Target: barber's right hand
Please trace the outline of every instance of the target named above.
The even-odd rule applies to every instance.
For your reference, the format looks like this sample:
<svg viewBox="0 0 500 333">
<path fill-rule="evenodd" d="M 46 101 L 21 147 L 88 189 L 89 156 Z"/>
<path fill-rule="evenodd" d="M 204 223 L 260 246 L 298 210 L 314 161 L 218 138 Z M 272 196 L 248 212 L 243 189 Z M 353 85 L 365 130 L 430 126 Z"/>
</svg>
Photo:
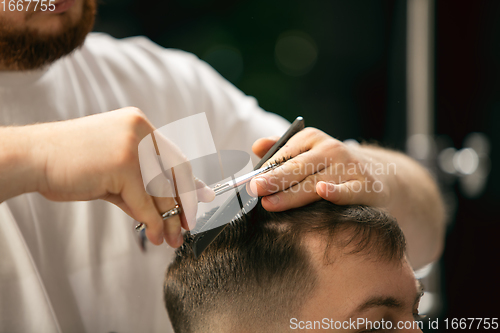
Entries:
<svg viewBox="0 0 500 333">
<path fill-rule="evenodd" d="M 138 153 L 138 145 L 142 138 L 156 130 L 139 109 L 130 107 L 72 120 L 40 124 L 29 126 L 33 140 L 32 147 L 39 172 L 36 190 L 49 200 L 58 201 L 83 201 L 97 199 L 103 199 L 116 205 L 134 219 L 146 224 L 146 235 L 153 244 L 161 244 L 164 238 L 173 248 L 182 245 L 181 224 L 181 216 L 175 216 L 163 221 L 160 214 L 174 207 L 175 203 L 173 197 L 152 197 L 146 193 L 141 175 Z M 182 160 L 183 156 L 179 154 L 178 159 Z"/>
</svg>

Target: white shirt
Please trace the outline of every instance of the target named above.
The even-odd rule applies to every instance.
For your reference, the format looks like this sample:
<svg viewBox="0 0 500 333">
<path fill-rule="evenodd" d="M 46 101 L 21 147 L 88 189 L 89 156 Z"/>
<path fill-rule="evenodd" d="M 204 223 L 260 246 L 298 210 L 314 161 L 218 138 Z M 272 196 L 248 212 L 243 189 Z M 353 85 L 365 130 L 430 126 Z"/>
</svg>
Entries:
<svg viewBox="0 0 500 333">
<path fill-rule="evenodd" d="M 148 244 L 148 252 L 141 252 L 133 228 L 133 220 L 115 206 L 103 201 L 57 203 L 49 201 L 37 193 L 29 193 L 10 199 L 0 205 L 0 332 L 172 332 L 163 301 L 163 278 L 174 251 L 165 244 L 158 247 Z M 251 153 L 251 144 L 259 137 L 282 134 L 289 125 L 284 119 L 260 109 L 254 98 L 246 96 L 206 64 L 191 54 L 176 50 L 163 49 L 145 38 L 139 37 L 117 40 L 103 34 L 90 34 L 82 48 L 45 69 L 29 72 L 0 72 L 0 126 L 20 125 L 69 119 L 135 105 L 142 110 L 156 128 L 201 111 L 206 113 L 217 149 L 239 149 Z"/>
</svg>

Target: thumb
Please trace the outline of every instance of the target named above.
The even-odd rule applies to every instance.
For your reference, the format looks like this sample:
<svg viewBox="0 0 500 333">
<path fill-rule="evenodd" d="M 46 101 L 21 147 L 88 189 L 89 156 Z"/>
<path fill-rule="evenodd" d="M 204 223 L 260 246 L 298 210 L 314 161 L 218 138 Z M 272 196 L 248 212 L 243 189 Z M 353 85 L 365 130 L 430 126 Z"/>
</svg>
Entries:
<svg viewBox="0 0 500 333">
<path fill-rule="evenodd" d="M 252 150 L 258 157 L 262 158 L 273 145 L 279 140 L 279 136 L 272 136 L 270 137 L 257 139 L 252 146 Z"/>
<path fill-rule="evenodd" d="M 316 184 L 316 191 L 320 197 L 331 202 L 339 205 L 362 204 L 361 191 L 357 189 L 362 185 L 358 180 L 353 180 L 340 184 L 329 183 L 321 181 Z"/>
<path fill-rule="evenodd" d="M 194 176 L 194 180 L 196 188 L 196 192 L 198 200 L 198 201 L 206 203 L 209 202 L 213 201 L 215 198 L 215 192 L 209 187 L 201 180 L 195 177 Z"/>
</svg>

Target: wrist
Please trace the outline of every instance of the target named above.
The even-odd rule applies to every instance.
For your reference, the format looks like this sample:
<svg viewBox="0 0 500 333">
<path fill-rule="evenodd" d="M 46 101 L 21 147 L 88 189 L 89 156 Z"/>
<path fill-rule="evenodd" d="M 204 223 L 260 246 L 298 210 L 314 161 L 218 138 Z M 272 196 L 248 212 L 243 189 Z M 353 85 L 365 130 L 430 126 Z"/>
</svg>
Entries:
<svg viewBox="0 0 500 333">
<path fill-rule="evenodd" d="M 382 189 L 380 192 L 380 186 L 372 189 L 380 199 L 374 201 L 378 203 L 376 206 L 392 211 L 399 205 L 398 200 L 402 191 L 401 176 L 405 171 L 399 169 L 405 164 L 400 162 L 403 156 L 400 152 L 393 151 L 373 145 L 366 145 L 362 144 L 355 148 L 364 156 L 365 161 L 370 164 L 371 175 L 374 179 L 376 181 L 382 184 Z"/>
<path fill-rule="evenodd" d="M 0 128 L 1 137 L 0 142 L 0 180 L 2 189 L 0 192 L 0 202 L 12 197 L 22 194 L 36 191 L 40 177 L 43 173 L 43 168 L 37 163 L 36 150 L 33 145 L 37 139 L 33 137 L 32 127 L 37 125 L 32 126 L 10 127 Z"/>
</svg>

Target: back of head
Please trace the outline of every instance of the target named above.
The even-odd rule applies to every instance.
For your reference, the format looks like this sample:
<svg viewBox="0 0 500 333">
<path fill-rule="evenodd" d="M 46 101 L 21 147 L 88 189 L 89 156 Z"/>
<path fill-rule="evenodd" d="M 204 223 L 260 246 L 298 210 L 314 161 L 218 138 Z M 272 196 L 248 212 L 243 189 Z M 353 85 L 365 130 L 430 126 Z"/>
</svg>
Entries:
<svg viewBox="0 0 500 333">
<path fill-rule="evenodd" d="M 269 213 L 259 205 L 247 215 L 228 226 L 205 251 L 200 258 L 195 259 L 191 249 L 192 237 L 186 234 L 184 245 L 176 251 L 175 259 L 168 269 L 164 288 L 166 305 L 175 333 L 202 332 L 247 332 L 278 331 L 292 316 L 300 311 L 300 306 L 314 290 L 317 280 L 315 269 L 309 252 L 305 246 L 305 236 L 313 234 L 323 236 L 326 248 L 325 265 L 334 260 L 336 249 L 348 249 L 347 254 L 364 254 L 377 260 L 400 260 L 404 257 L 405 243 L 403 235 L 394 218 L 379 209 L 363 206 L 338 206 L 326 201 L 319 201 L 303 207 L 279 213 Z"/>
</svg>

